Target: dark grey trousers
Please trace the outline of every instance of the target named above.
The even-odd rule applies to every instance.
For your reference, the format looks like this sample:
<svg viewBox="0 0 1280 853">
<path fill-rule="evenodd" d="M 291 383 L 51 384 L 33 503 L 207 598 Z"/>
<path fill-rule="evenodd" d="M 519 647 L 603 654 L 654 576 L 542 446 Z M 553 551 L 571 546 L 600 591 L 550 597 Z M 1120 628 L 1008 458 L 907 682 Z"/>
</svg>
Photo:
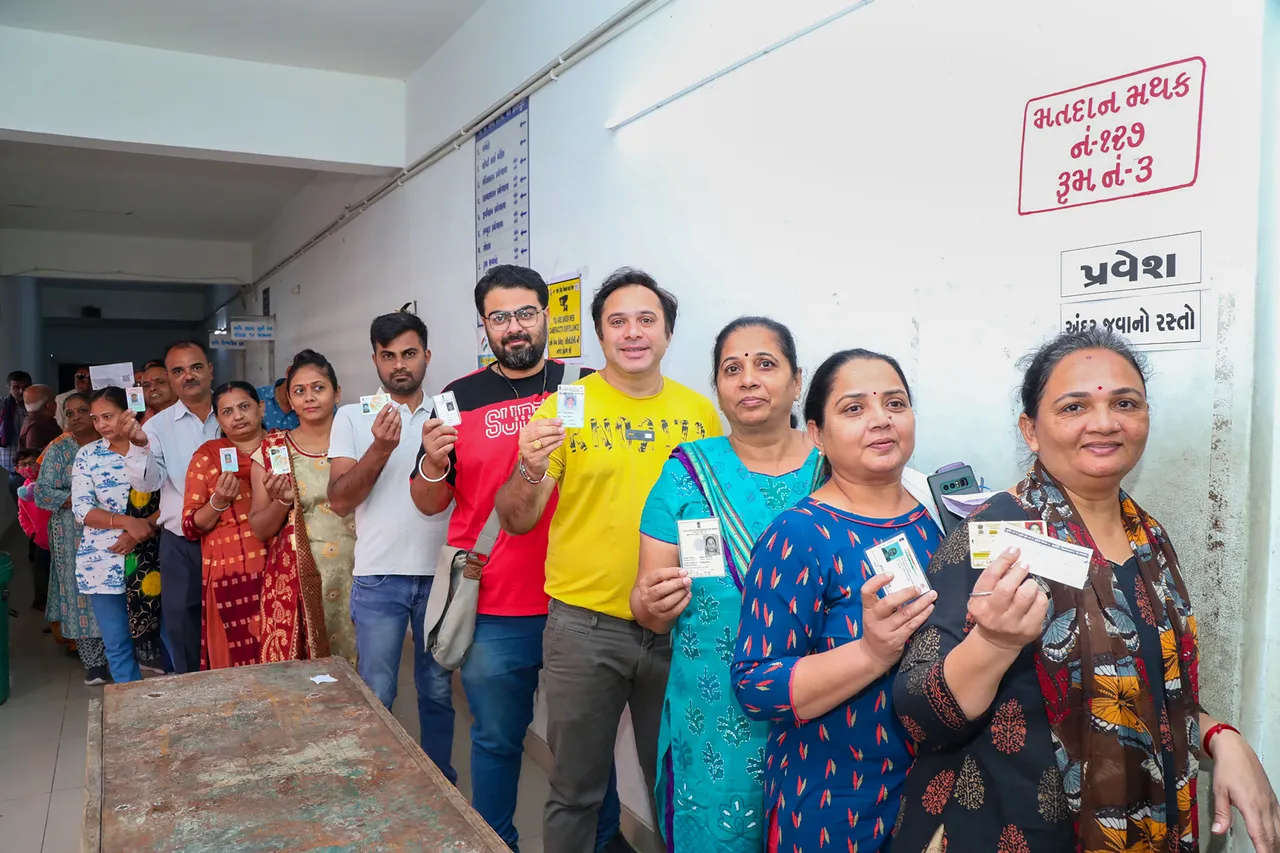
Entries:
<svg viewBox="0 0 1280 853">
<path fill-rule="evenodd" d="M 162 586 L 161 603 L 164 636 L 175 672 L 180 674 L 199 671 L 202 624 L 202 562 L 201 545 L 162 529 L 160 533 L 159 566 Z"/>
<path fill-rule="evenodd" d="M 609 783 L 619 722 L 624 706 L 630 706 L 637 751 L 647 785 L 652 809 L 657 769 L 657 743 L 671 655 L 670 636 L 655 634 L 633 622 L 552 600 L 543 639 L 544 653 L 542 684 L 548 707 L 548 742 L 553 755 L 549 796 L 544 812 L 544 849 L 561 853 L 594 853 L 597 814 Z"/>
</svg>

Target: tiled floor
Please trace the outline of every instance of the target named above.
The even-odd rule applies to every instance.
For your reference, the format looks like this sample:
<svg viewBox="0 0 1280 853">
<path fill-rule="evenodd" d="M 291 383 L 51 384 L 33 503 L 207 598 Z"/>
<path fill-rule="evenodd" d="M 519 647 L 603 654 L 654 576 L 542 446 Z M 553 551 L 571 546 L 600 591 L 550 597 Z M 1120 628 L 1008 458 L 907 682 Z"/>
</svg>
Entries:
<svg viewBox="0 0 1280 853">
<path fill-rule="evenodd" d="M 0 541 L 0 551 L 7 551 L 14 559 L 15 576 L 7 606 L 19 611 L 18 618 L 10 620 L 12 697 L 0 707 L 0 849 L 7 853 L 79 853 L 84 793 L 85 753 L 88 701 L 103 689 L 85 687 L 79 658 L 66 655 L 49 636 L 42 636 L 43 615 L 31 609 L 31 575 L 26 559 L 26 545 L 15 525 Z M 545 772 L 526 755 L 522 772 L 516 820 L 522 853 L 543 853 L 541 838 L 541 811 L 548 792 Z M 458 789 L 470 797 L 469 735 L 470 717 L 460 690 L 455 690 L 457 717 L 453 762 L 459 773 Z M 411 664 L 411 647 L 406 644 L 394 714 L 411 736 L 418 737 L 418 727 Z"/>
</svg>

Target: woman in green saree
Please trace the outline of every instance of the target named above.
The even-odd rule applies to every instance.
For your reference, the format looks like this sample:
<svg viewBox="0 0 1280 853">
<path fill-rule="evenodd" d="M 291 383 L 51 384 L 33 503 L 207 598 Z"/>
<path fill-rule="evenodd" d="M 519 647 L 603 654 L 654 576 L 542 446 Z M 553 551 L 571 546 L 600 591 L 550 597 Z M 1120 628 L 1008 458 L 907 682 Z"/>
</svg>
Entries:
<svg viewBox="0 0 1280 853">
<path fill-rule="evenodd" d="M 743 578 L 757 537 L 774 518 L 813 490 L 819 470 L 819 455 L 805 432 L 795 430 L 792 411 L 802 389 L 793 336 L 784 325 L 764 317 L 741 317 L 718 334 L 713 351 L 718 402 L 732 430 L 726 437 L 708 438 L 678 446 L 650 494 L 642 518 L 639 574 L 630 600 L 637 622 L 656 632 L 672 632 L 672 660 L 660 735 L 656 817 L 669 853 L 753 853 L 764 849 L 763 773 L 768 724 L 749 721 L 735 700 L 729 679 L 740 613 Z M 691 578 L 680 567 L 677 526 L 680 520 L 718 518 L 725 569 L 724 576 Z"/>
</svg>

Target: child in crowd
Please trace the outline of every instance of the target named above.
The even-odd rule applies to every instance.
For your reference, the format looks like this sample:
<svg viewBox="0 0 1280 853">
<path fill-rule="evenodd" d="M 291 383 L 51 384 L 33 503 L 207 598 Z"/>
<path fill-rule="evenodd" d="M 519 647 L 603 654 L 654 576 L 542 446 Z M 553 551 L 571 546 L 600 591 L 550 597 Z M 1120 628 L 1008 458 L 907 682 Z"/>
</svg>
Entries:
<svg viewBox="0 0 1280 853">
<path fill-rule="evenodd" d="M 20 450 L 15 457 L 15 472 L 25 481 L 18 491 L 18 504 L 20 527 L 36 547 L 32 563 L 34 576 L 34 608 L 43 609 L 48 595 L 51 559 L 48 527 L 51 513 L 36 506 L 33 493 L 35 482 L 39 474 L 38 449 Z"/>
</svg>

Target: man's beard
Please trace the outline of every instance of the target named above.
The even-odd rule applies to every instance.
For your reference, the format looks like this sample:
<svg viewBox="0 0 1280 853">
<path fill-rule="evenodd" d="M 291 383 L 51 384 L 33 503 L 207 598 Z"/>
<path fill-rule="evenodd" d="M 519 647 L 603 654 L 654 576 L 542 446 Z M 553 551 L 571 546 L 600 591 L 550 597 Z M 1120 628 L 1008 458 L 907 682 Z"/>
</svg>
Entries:
<svg viewBox="0 0 1280 853">
<path fill-rule="evenodd" d="M 411 372 L 385 376 L 380 376 L 384 389 L 403 395 L 415 394 L 421 386 L 424 376 L 414 376 Z"/>
<path fill-rule="evenodd" d="M 522 331 L 512 335 L 506 335 L 496 347 L 491 339 L 490 344 L 497 362 L 504 368 L 515 371 L 529 370 L 541 359 L 547 343 L 547 334 L 544 326 L 536 338 L 527 331 Z M 522 341 L 530 345 L 513 349 L 508 348 L 509 344 Z"/>
</svg>

